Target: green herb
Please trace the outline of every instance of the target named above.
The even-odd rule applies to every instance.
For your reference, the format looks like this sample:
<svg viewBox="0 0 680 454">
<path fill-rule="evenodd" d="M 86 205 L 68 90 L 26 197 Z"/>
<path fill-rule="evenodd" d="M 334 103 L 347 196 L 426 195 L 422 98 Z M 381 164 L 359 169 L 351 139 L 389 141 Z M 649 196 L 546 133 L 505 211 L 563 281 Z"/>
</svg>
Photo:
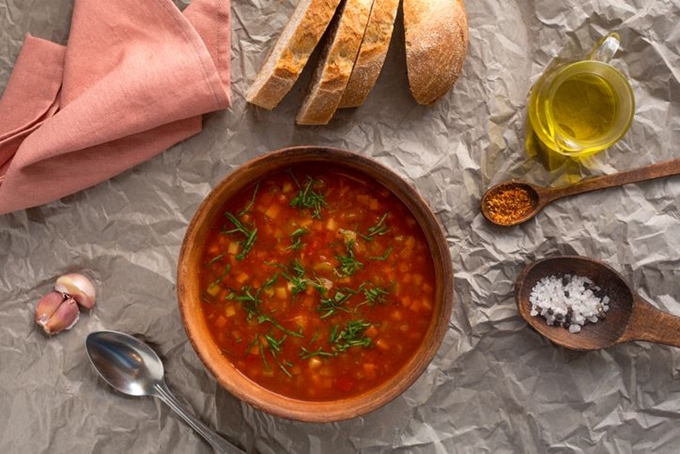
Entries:
<svg viewBox="0 0 680 454">
<path fill-rule="evenodd" d="M 288 367 L 292 367 L 292 363 L 288 362 L 287 361 L 287 365 L 282 364 L 282 363 L 277 361 L 277 363 L 279 367 L 288 377 L 292 377 L 292 373 L 288 370 Z"/>
<path fill-rule="evenodd" d="M 260 354 L 263 364 L 263 366 L 266 371 L 270 371 L 271 370 L 266 358 L 264 347 L 263 343 L 259 340 L 259 336 L 256 340 Z"/>
<path fill-rule="evenodd" d="M 292 375 L 289 369 L 293 364 L 289 361 L 282 363 L 278 358 L 278 353 L 280 353 L 282 349 L 282 345 L 288 336 L 284 335 L 279 341 L 270 334 L 264 336 L 268 348 L 271 355 L 278 366 L 287 376 L 291 377 Z M 264 352 L 264 347 L 262 341 L 258 340 L 260 347 L 260 351 L 265 368 L 269 370 L 268 364 L 265 357 Z"/>
<path fill-rule="evenodd" d="M 290 204 L 293 207 L 303 209 L 308 209 L 312 210 L 312 217 L 319 219 L 320 217 L 320 211 L 322 207 L 326 207 L 327 205 L 323 195 L 315 191 L 313 187 L 320 182 L 315 180 L 308 175 L 306 185 L 296 196 L 291 199 Z"/>
<path fill-rule="evenodd" d="M 297 251 L 301 249 L 302 245 L 301 236 L 302 236 L 308 233 L 308 230 L 304 228 L 298 228 L 290 234 L 291 245 L 286 248 L 286 250 L 293 250 Z"/>
<path fill-rule="evenodd" d="M 317 290 L 317 291 L 322 297 L 326 295 L 328 290 L 324 285 L 324 284 L 318 276 L 315 280 L 310 282 L 310 284 L 313 288 Z"/>
<path fill-rule="evenodd" d="M 304 276 L 305 274 L 305 270 L 300 261 L 296 258 L 292 268 L 294 275 L 284 273 L 284 277 L 290 282 L 291 286 L 291 291 L 294 298 L 297 294 L 305 292 L 307 288 L 307 280 Z"/>
<path fill-rule="evenodd" d="M 208 294 L 215 287 L 220 285 L 222 281 L 229 273 L 231 268 L 230 264 L 227 264 L 224 269 L 223 273 L 214 281 L 209 285 L 208 290 L 207 288 Z"/>
<path fill-rule="evenodd" d="M 264 334 L 264 338 L 267 342 L 263 342 L 260 336 L 256 336 L 252 343 L 248 345 L 248 349 L 257 344 L 257 347 L 260 352 L 260 358 L 262 358 L 262 364 L 265 371 L 269 372 L 271 371 L 265 350 L 266 347 L 276 364 L 284 373 L 290 377 L 292 377 L 289 368 L 293 367 L 293 363 L 289 361 L 282 362 L 279 359 L 279 353 L 281 353 L 283 343 L 284 343 L 287 337 L 285 333 L 281 339 L 276 339 L 272 334 Z"/>
<path fill-rule="evenodd" d="M 252 197 L 243 209 L 239 212 L 239 216 L 242 216 L 250 211 L 254 205 L 255 200 L 257 192 L 258 192 L 259 188 L 260 181 L 259 180 L 256 184 Z"/>
<path fill-rule="evenodd" d="M 219 254 L 213 258 L 204 265 L 207 267 L 211 267 L 211 266 L 219 261 L 221 261 L 222 258 L 224 258 L 225 254 Z"/>
<path fill-rule="evenodd" d="M 257 319 L 260 324 L 267 322 L 271 323 L 274 327 L 288 335 L 300 338 L 305 338 L 301 330 L 297 332 L 288 329 L 282 326 L 275 318 L 270 315 L 264 314 L 259 314 Z"/>
<path fill-rule="evenodd" d="M 391 246 L 389 247 L 388 247 L 384 254 L 381 256 L 375 256 L 369 257 L 369 259 L 376 260 L 384 261 L 387 260 L 393 249 Z"/>
<path fill-rule="evenodd" d="M 368 241 L 372 241 L 373 237 L 380 236 L 384 235 L 391 230 L 385 225 L 385 221 L 388 214 L 386 211 L 375 226 L 369 227 L 366 234 L 361 234 L 360 232 L 361 237 Z"/>
<path fill-rule="evenodd" d="M 308 359 L 312 357 L 318 356 L 327 357 L 337 356 L 337 352 L 329 352 L 325 351 L 320 347 L 314 351 L 309 350 L 303 346 L 301 349 L 300 355 L 301 359 Z"/>
<path fill-rule="evenodd" d="M 248 253 L 257 239 L 257 228 L 248 229 L 236 216 L 226 211 L 225 216 L 234 224 L 235 228 L 224 232 L 225 234 L 242 233 L 246 238 L 240 242 L 241 252 L 236 255 L 237 260 L 242 260 Z"/>
<path fill-rule="evenodd" d="M 214 275 L 218 277 L 201 293 L 201 298 L 204 302 L 211 303 L 215 302 L 215 293 L 213 293 L 214 289 L 221 284 L 224 278 L 229 274 L 231 266 L 227 263 L 220 275 L 216 274 L 214 269 L 212 270 Z M 214 265 L 220 261 L 224 256 L 224 254 L 220 254 L 209 261 L 205 265 L 205 266 L 213 268 Z"/>
<path fill-rule="evenodd" d="M 359 262 L 355 257 L 354 252 L 354 246 L 355 242 L 351 239 L 346 246 L 346 252 L 348 254 L 344 256 L 340 255 L 336 255 L 336 259 L 340 262 L 340 266 L 339 270 L 341 275 L 346 276 L 351 276 L 356 273 L 359 268 L 363 267 L 363 263 Z"/>
<path fill-rule="evenodd" d="M 352 347 L 366 347 L 370 346 L 372 341 L 369 337 L 365 336 L 365 332 L 371 325 L 371 323 L 360 320 L 353 320 L 346 323 L 344 329 L 340 330 L 339 325 L 334 325 L 331 330 L 329 341 L 334 344 L 334 348 L 339 352 L 343 352 Z"/>
<path fill-rule="evenodd" d="M 269 335 L 264 335 L 264 337 L 267 341 L 268 347 L 274 352 L 278 353 L 281 351 L 283 342 L 286 340 L 287 336 L 284 334 L 282 338 L 280 340 L 276 340 L 273 336 Z"/>
<path fill-rule="evenodd" d="M 350 312 L 345 306 L 345 303 L 354 295 L 358 292 L 348 288 L 344 288 L 342 289 L 338 289 L 332 297 L 326 297 L 322 296 L 319 304 L 318 309 L 323 314 L 319 317 L 323 319 L 327 318 L 335 314 L 339 311 Z"/>
<path fill-rule="evenodd" d="M 247 314 L 247 321 L 250 322 L 255 317 L 260 324 L 267 322 L 271 323 L 273 326 L 287 335 L 303 338 L 302 331 L 296 332 L 289 330 L 284 327 L 271 315 L 262 313 L 260 307 L 262 302 L 260 298 L 260 294 L 263 290 L 272 286 L 278 278 L 278 274 L 275 274 L 258 289 L 254 291 L 251 286 L 243 286 L 239 293 L 233 291 L 224 299 L 239 301 Z"/>
<path fill-rule="evenodd" d="M 320 329 L 317 327 L 314 334 L 310 340 L 309 343 L 311 346 L 317 340 L 320 334 Z"/>
<path fill-rule="evenodd" d="M 389 292 L 383 288 L 377 287 L 368 287 L 364 286 L 362 289 L 367 302 L 373 307 L 378 303 L 384 303 Z"/>
<path fill-rule="evenodd" d="M 233 291 L 224 298 L 226 299 L 241 302 L 244 309 L 247 313 L 247 321 L 250 322 L 253 317 L 259 316 L 260 312 L 260 307 L 261 301 L 259 297 L 260 290 L 253 292 L 252 286 L 244 286 L 240 289 L 240 295 Z"/>
<path fill-rule="evenodd" d="M 284 277 L 291 285 L 291 290 L 294 297 L 299 293 L 306 291 L 308 283 L 308 279 L 305 276 L 305 270 L 300 261 L 296 258 L 294 262 L 289 269 L 278 263 L 274 262 L 263 262 L 268 265 L 276 267 L 283 270 L 281 273 Z"/>
<path fill-rule="evenodd" d="M 270 288 L 271 287 L 275 284 L 278 279 L 279 274 L 275 274 L 263 283 L 261 288 L 258 292 L 264 289 Z"/>
</svg>

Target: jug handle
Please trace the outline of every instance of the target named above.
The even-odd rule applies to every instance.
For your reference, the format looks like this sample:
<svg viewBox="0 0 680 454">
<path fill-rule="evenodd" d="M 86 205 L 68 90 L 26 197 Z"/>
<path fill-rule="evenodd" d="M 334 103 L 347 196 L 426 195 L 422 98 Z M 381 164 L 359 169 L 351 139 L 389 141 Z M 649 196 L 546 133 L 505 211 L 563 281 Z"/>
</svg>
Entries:
<svg viewBox="0 0 680 454">
<path fill-rule="evenodd" d="M 588 55 L 588 60 L 596 60 L 607 64 L 613 57 L 619 48 L 620 42 L 620 38 L 619 34 L 615 32 L 611 32 L 599 40 L 598 42 Z"/>
</svg>

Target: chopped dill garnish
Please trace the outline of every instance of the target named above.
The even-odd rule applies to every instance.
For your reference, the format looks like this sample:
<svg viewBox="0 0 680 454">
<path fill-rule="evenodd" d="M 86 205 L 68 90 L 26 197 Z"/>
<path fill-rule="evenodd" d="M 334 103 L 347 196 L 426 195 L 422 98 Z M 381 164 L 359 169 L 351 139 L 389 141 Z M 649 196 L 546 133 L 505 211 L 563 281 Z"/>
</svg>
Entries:
<svg viewBox="0 0 680 454">
<path fill-rule="evenodd" d="M 286 364 L 280 363 L 282 362 L 277 361 L 277 364 L 282 371 L 289 377 L 292 377 L 292 373 L 287 369 L 290 367 L 292 367 L 292 363 L 288 362 Z"/>
<path fill-rule="evenodd" d="M 271 287 L 275 284 L 278 279 L 279 274 L 275 274 L 263 283 L 261 288 L 260 291 Z"/>
<path fill-rule="evenodd" d="M 359 262 L 355 257 L 354 252 L 354 240 L 349 240 L 346 245 L 346 251 L 347 255 L 336 255 L 336 258 L 340 263 L 339 271 L 341 275 L 346 276 L 351 276 L 356 273 L 358 269 L 363 267 L 363 263 Z"/>
<path fill-rule="evenodd" d="M 268 350 L 274 361 L 281 370 L 289 377 L 293 376 L 288 368 L 293 368 L 293 364 L 289 361 L 281 362 L 278 357 L 278 353 L 280 353 L 282 349 L 282 345 L 288 336 L 284 335 L 279 341 L 270 334 L 268 334 L 263 336 L 265 340 L 264 343 L 258 336 L 253 343 L 253 346 L 256 342 L 262 361 L 264 370 L 271 371 L 271 369 L 266 356 L 265 348 Z"/>
<path fill-rule="evenodd" d="M 320 212 L 322 207 L 326 207 L 327 204 L 323 195 L 314 190 L 314 186 L 320 182 L 307 175 L 307 181 L 305 187 L 294 197 L 290 200 L 290 206 L 302 209 L 309 209 L 312 211 L 311 216 L 314 218 L 320 219 L 321 215 Z"/>
<path fill-rule="evenodd" d="M 305 292 L 307 289 L 307 280 L 305 277 L 305 270 L 300 261 L 296 258 L 291 268 L 294 274 L 282 273 L 286 279 L 291 285 L 291 289 L 292 295 L 294 298 L 297 294 Z"/>
<path fill-rule="evenodd" d="M 259 187 L 260 181 L 258 181 L 255 186 L 253 194 L 251 198 L 247 204 L 245 206 L 238 214 L 242 216 L 250 211 L 254 205 L 255 200 Z"/>
<path fill-rule="evenodd" d="M 267 341 L 268 347 L 274 352 L 278 353 L 281 351 L 283 342 L 287 339 L 287 335 L 284 334 L 282 338 L 280 340 L 276 340 L 272 335 L 268 334 L 263 336 Z"/>
<path fill-rule="evenodd" d="M 360 236 L 364 239 L 368 241 L 372 241 L 374 236 L 380 236 L 384 235 L 391 230 L 385 225 L 385 221 L 388 214 L 388 212 L 385 212 L 378 222 L 373 226 L 369 228 L 365 234 L 360 233 Z"/>
<path fill-rule="evenodd" d="M 265 348 L 264 344 L 260 341 L 258 336 L 255 342 L 257 343 L 259 352 L 263 363 L 264 370 L 269 371 L 271 370 L 266 358 L 265 352 Z"/>
<path fill-rule="evenodd" d="M 286 248 L 286 250 L 293 250 L 297 251 L 301 249 L 302 245 L 301 237 L 309 232 L 304 228 L 298 228 L 290 234 L 291 245 Z"/>
<path fill-rule="evenodd" d="M 261 301 L 259 297 L 260 290 L 253 292 L 252 286 L 244 286 L 240 289 L 240 295 L 233 291 L 224 298 L 226 299 L 241 302 L 244 309 L 247 313 L 247 321 L 250 322 L 254 317 L 259 316 Z"/>
<path fill-rule="evenodd" d="M 308 359 L 315 356 L 328 357 L 337 356 L 337 352 L 328 352 L 324 350 L 320 347 L 315 351 L 311 351 L 302 345 L 300 355 L 300 359 Z"/>
<path fill-rule="evenodd" d="M 204 266 L 209 267 L 218 262 L 221 261 L 222 258 L 224 258 L 225 254 L 224 255 L 223 253 L 216 256 L 207 262 L 206 262 Z"/>
<path fill-rule="evenodd" d="M 329 341 L 334 344 L 334 348 L 339 352 L 343 352 L 352 347 L 366 347 L 370 346 L 372 342 L 371 338 L 365 336 L 365 331 L 373 324 L 360 320 L 351 320 L 346 323 L 344 328 L 341 330 L 339 325 L 334 325 L 331 330 Z"/>
<path fill-rule="evenodd" d="M 284 327 L 273 317 L 269 315 L 265 314 L 259 314 L 257 319 L 260 324 L 267 322 L 271 323 L 274 327 L 286 334 L 289 335 L 300 338 L 304 338 L 304 335 L 301 330 L 297 332 L 288 329 Z"/>
<path fill-rule="evenodd" d="M 223 280 L 229 273 L 231 269 L 231 268 L 230 264 L 227 264 L 224 269 L 223 273 L 214 281 L 210 284 L 207 290 L 208 294 L 212 294 L 211 292 L 215 287 L 220 285 Z"/>
<path fill-rule="evenodd" d="M 248 253 L 257 239 L 257 228 L 255 227 L 251 229 L 247 228 L 239 219 L 230 212 L 226 212 L 225 215 L 235 227 L 234 229 L 224 231 L 223 233 L 227 234 L 240 233 L 246 237 L 240 242 L 241 250 L 236 256 L 236 260 L 242 260 Z"/>
<path fill-rule="evenodd" d="M 354 295 L 358 292 L 348 288 L 344 288 L 342 289 L 338 289 L 332 297 L 328 297 L 322 296 L 317 310 L 323 314 L 319 317 L 323 319 L 327 318 L 335 314 L 339 311 L 350 312 L 345 306 L 345 303 Z"/>
<path fill-rule="evenodd" d="M 384 254 L 381 256 L 373 256 L 369 257 L 369 259 L 374 260 L 384 261 L 387 260 L 393 250 L 392 246 L 389 246 L 386 250 Z"/>
<path fill-rule="evenodd" d="M 386 297 L 389 293 L 388 290 L 376 286 L 372 287 L 364 286 L 363 285 L 362 290 L 367 302 L 373 307 L 379 303 L 381 304 L 386 302 Z"/>
<path fill-rule="evenodd" d="M 308 280 L 305 276 L 305 270 L 300 261 L 296 258 L 292 265 L 288 268 L 276 262 L 263 262 L 266 264 L 283 270 L 281 273 L 286 280 L 290 283 L 293 297 L 307 290 Z"/>
<path fill-rule="evenodd" d="M 309 344 L 312 345 L 318 338 L 321 332 L 319 328 L 317 327 L 311 339 L 310 338 Z"/>
<path fill-rule="evenodd" d="M 302 331 L 296 332 L 288 329 L 283 326 L 272 316 L 261 311 L 261 307 L 262 301 L 259 294 L 265 289 L 272 286 L 278 277 L 278 273 L 265 282 L 259 289 L 255 290 L 250 286 L 245 286 L 241 288 L 240 293 L 232 292 L 224 298 L 228 300 L 234 300 L 242 303 L 242 307 L 246 312 L 246 318 L 249 323 L 255 318 L 259 324 L 269 322 L 277 329 L 286 334 L 295 337 L 304 338 Z"/>
</svg>

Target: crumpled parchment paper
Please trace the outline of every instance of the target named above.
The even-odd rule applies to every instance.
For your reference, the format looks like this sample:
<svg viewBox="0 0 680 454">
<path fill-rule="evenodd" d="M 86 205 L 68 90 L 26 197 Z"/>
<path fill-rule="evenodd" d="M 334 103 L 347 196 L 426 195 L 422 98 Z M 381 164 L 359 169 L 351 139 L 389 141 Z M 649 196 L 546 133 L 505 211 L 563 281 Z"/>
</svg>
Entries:
<svg viewBox="0 0 680 454">
<path fill-rule="evenodd" d="M 478 208 L 481 194 L 491 184 L 519 176 L 542 184 L 558 184 L 584 177 L 624 170 L 677 157 L 680 132 L 680 4 L 677 0 L 568 0 L 561 2 L 467 1 L 470 43 L 463 74 L 451 92 L 433 107 L 418 107 L 408 93 L 402 27 L 398 24 L 383 73 L 363 108 L 340 112 L 328 127 L 294 127 L 294 119 L 309 78 L 309 70 L 281 105 L 271 113 L 245 104 L 245 91 L 295 5 L 295 0 L 233 0 L 233 108 L 207 117 L 204 132 L 109 181 L 49 205 L 0 217 L 0 453 L 32 453 L 211 452 L 211 447 L 159 401 L 121 396 L 96 376 L 85 355 L 84 338 L 91 330 L 114 329 L 144 336 L 164 358 L 169 387 L 209 425 L 250 452 L 270 453 L 635 452 L 676 452 L 680 441 L 680 350 L 646 343 L 623 344 L 600 352 L 578 353 L 557 348 L 529 329 L 516 312 L 512 285 L 522 266 L 538 258 L 563 253 L 586 255 L 609 263 L 657 307 L 680 315 L 680 178 L 669 178 L 580 196 L 554 203 L 530 222 L 512 229 L 493 227 L 482 218 Z M 410 181 L 430 203 L 447 233 L 455 274 L 455 307 L 446 337 L 433 363 L 410 389 L 388 405 L 364 417 L 332 424 L 299 423 L 270 416 L 239 402 L 216 384 L 188 343 L 180 321 L 175 294 L 176 258 L 189 220 L 210 188 L 245 161 L 271 150 L 303 143 L 341 147 L 373 157 Z M 620 143 L 590 159 L 549 168 L 525 151 L 526 104 L 530 86 L 554 59 L 583 56 L 608 31 L 619 31 L 623 44 L 612 63 L 629 77 L 638 103 L 632 128 Z M 66 43 L 72 5 L 70 0 L 0 0 L 0 91 L 4 88 L 25 33 Z M 98 306 L 69 332 L 47 339 L 32 322 L 35 303 L 61 273 L 82 270 L 92 275 L 99 290 Z"/>
</svg>

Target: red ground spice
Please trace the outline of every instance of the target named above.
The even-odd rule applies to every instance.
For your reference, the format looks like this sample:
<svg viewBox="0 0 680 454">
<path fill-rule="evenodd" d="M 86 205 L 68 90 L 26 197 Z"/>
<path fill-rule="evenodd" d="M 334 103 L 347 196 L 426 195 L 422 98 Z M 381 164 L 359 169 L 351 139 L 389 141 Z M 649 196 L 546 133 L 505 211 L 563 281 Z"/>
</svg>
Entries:
<svg viewBox="0 0 680 454">
<path fill-rule="evenodd" d="M 495 222 L 502 225 L 511 225 L 515 222 L 531 212 L 535 204 L 534 198 L 530 191 L 523 187 L 507 185 L 509 186 L 502 186 L 487 196 L 485 203 L 486 212 L 491 219 Z"/>
</svg>

